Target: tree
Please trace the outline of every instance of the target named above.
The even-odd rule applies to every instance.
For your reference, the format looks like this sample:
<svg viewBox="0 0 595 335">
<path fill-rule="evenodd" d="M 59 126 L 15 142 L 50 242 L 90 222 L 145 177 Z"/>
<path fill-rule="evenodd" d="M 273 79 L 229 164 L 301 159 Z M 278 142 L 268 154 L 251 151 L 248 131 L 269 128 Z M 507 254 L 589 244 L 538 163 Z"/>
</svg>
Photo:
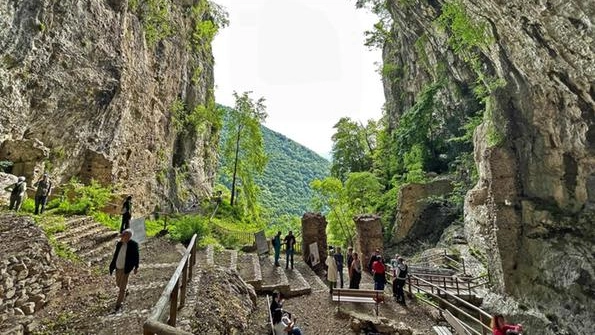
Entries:
<svg viewBox="0 0 595 335">
<path fill-rule="evenodd" d="M 314 196 L 312 202 L 314 209 L 324 214 L 328 218 L 329 241 L 332 243 L 347 244 L 352 245 L 355 234 L 355 225 L 353 221 L 354 212 L 351 210 L 344 187 L 341 181 L 334 177 L 328 177 L 322 180 L 318 179 L 312 181 L 310 185 L 314 192 Z"/>
<path fill-rule="evenodd" d="M 344 182 L 350 172 L 354 172 L 369 171 L 372 166 L 372 157 L 376 144 L 376 137 L 377 127 L 375 121 L 369 120 L 367 127 L 352 121 L 348 116 L 340 119 L 334 127 L 336 131 L 332 138 L 333 142 L 331 175 Z"/>
<path fill-rule="evenodd" d="M 345 190 L 350 207 L 352 211 L 363 214 L 368 213 L 372 213 L 376 211 L 376 207 L 382 190 L 382 186 L 375 175 L 367 171 L 365 172 L 358 172 L 350 173 L 345 183 Z"/>
<path fill-rule="evenodd" d="M 259 190 L 254 178 L 263 172 L 268 160 L 264 150 L 264 145 L 260 125 L 267 117 L 265 110 L 264 99 L 262 97 L 255 101 L 248 95 L 252 92 L 245 92 L 240 95 L 234 92 L 235 106 L 233 110 L 229 110 L 225 126 L 223 146 L 223 170 L 231 179 L 230 205 L 235 206 L 238 201 L 238 194 L 240 190 L 248 212 L 258 217 L 258 207 L 257 202 Z"/>
</svg>

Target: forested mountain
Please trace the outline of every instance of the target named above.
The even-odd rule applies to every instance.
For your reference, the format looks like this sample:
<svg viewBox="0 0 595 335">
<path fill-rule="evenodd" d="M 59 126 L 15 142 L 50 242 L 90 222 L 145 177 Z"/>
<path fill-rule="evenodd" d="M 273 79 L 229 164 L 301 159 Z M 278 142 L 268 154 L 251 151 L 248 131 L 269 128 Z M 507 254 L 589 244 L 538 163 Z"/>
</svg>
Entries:
<svg viewBox="0 0 595 335">
<path fill-rule="evenodd" d="M 324 178 L 329 175 L 330 162 L 307 148 L 279 133 L 269 129 L 265 126 L 261 126 L 265 147 L 269 160 L 262 177 L 257 181 L 261 189 L 261 200 L 263 207 L 270 211 L 271 217 L 275 219 L 284 214 L 296 215 L 301 216 L 308 210 L 308 206 L 312 193 L 309 185 L 312 180 Z"/>
</svg>

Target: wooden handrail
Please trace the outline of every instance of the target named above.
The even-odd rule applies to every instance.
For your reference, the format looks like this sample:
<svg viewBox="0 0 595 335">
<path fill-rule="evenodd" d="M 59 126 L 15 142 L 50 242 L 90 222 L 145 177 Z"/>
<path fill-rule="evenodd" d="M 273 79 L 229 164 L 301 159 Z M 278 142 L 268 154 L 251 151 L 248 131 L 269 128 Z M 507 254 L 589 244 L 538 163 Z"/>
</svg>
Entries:
<svg viewBox="0 0 595 335">
<path fill-rule="evenodd" d="M 186 286 L 192 277 L 192 269 L 196 261 L 196 243 L 197 235 L 194 234 L 174 273 L 163 291 L 150 316 L 143 324 L 143 335 L 153 334 L 164 335 L 171 335 L 175 334 L 182 335 L 190 335 L 192 334 L 175 328 L 177 316 L 177 310 L 183 306 L 185 301 Z M 167 324 L 162 322 L 167 320 Z"/>
<path fill-rule="evenodd" d="M 414 275 L 409 275 L 408 278 L 409 290 L 409 294 L 413 294 L 412 291 L 412 286 L 419 292 L 420 291 L 430 295 L 444 303 L 463 315 L 464 315 L 473 321 L 479 323 L 482 328 L 481 334 L 486 334 L 485 332 L 487 329 L 488 333 L 492 330 L 483 322 L 483 317 L 488 317 L 486 318 L 491 319 L 491 315 L 478 307 L 468 302 L 445 290 L 440 287 Z M 468 308 L 475 311 L 479 313 L 479 318 L 476 318 L 467 313 L 440 296 L 440 291 L 444 291 L 444 294 L 454 299 Z M 411 280 L 413 279 L 423 282 L 427 286 L 432 287 L 432 292 L 426 290 L 421 286 L 412 285 Z M 437 294 L 432 293 L 435 288 L 437 290 Z"/>
</svg>

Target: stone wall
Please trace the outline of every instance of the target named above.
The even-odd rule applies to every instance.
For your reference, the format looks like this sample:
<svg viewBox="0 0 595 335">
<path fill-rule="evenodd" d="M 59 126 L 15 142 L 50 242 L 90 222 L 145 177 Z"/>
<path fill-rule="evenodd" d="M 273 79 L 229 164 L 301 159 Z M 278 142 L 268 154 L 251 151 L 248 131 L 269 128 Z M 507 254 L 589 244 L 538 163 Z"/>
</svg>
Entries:
<svg viewBox="0 0 595 335">
<path fill-rule="evenodd" d="M 310 255 L 309 244 L 316 242 L 318 245 L 318 252 L 320 264 L 317 268 L 322 267 L 327 256 L 327 240 L 326 229 L 327 223 L 325 217 L 319 213 L 305 213 L 302 218 L 302 241 L 303 259 L 306 263 L 311 264 L 310 259 Z"/>
<path fill-rule="evenodd" d="M 383 247 L 382 224 L 379 216 L 375 215 L 365 214 L 354 217 L 356 233 L 354 252 L 358 252 L 363 266 L 366 271 L 371 255 L 376 249 L 380 249 L 382 254 Z"/>
<path fill-rule="evenodd" d="M 61 276 L 58 268 L 54 265 L 55 257 L 51 247 L 48 243 L 44 233 L 29 218 L 7 215 L 0 220 L 0 241 L 10 241 L 10 243 L 0 243 L 0 333 L 21 333 L 31 321 L 31 315 L 40 310 L 62 288 L 63 282 L 70 279 Z"/>
</svg>

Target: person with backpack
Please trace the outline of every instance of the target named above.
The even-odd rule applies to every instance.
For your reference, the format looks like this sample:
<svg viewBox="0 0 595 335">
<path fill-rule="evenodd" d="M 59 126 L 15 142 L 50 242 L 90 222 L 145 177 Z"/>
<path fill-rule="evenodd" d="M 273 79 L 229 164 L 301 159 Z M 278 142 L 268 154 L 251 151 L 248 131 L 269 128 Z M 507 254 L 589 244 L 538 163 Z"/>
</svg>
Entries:
<svg viewBox="0 0 595 335">
<path fill-rule="evenodd" d="M 52 188 L 52 184 L 48 177 L 48 174 L 44 173 L 40 180 L 39 180 L 33 185 L 36 187 L 35 202 L 35 209 L 34 213 L 35 215 L 43 213 L 49 196 Z"/>
<path fill-rule="evenodd" d="M 396 265 L 393 269 L 393 275 L 395 279 L 393 281 L 393 294 L 395 298 L 396 302 L 406 306 L 404 295 L 404 287 L 408 272 L 408 266 L 404 262 L 403 257 L 398 257 L 397 260 Z"/>
<path fill-rule="evenodd" d="M 13 184 L 5 188 L 5 191 L 10 192 L 10 197 L 9 210 L 14 210 L 18 212 L 20 209 L 22 204 L 25 197 L 27 186 L 24 176 L 20 176 L 15 184 Z"/>
<path fill-rule="evenodd" d="M 273 237 L 272 241 L 272 245 L 274 249 L 274 262 L 275 266 L 280 266 L 279 262 L 281 246 L 281 238 L 280 240 L 281 235 L 281 231 L 278 231 L 276 235 Z"/>
<path fill-rule="evenodd" d="M 122 206 L 122 220 L 121 224 L 120 233 L 122 233 L 125 229 L 129 229 L 130 227 L 131 216 L 132 208 L 132 197 L 130 194 L 126 199 Z"/>
</svg>

